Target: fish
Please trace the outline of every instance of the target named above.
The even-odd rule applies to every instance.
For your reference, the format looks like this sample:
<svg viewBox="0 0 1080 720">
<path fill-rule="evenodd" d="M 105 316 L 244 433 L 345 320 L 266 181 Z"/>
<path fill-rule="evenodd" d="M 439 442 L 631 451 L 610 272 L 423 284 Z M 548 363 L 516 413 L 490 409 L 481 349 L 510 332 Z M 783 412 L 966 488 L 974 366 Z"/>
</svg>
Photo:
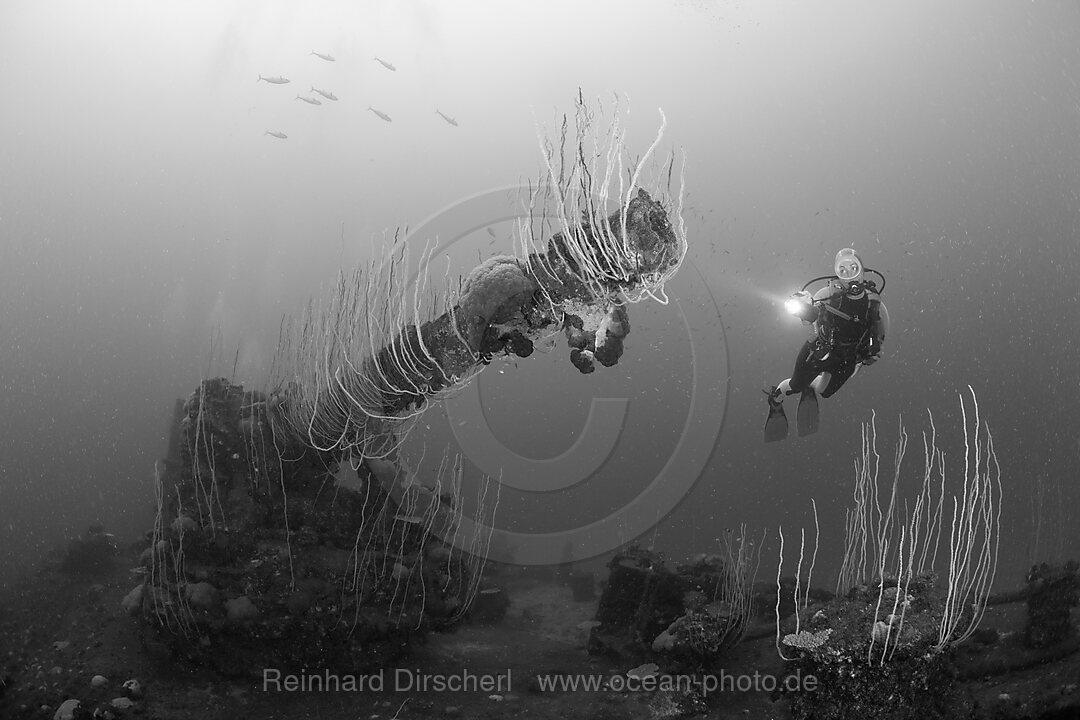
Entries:
<svg viewBox="0 0 1080 720">
<path fill-rule="evenodd" d="M 373 58 L 387 69 L 391 71 L 396 71 L 396 67 L 392 64 L 376 56 Z"/>
<path fill-rule="evenodd" d="M 312 86 L 311 91 L 316 93 L 329 100 L 334 101 L 338 100 L 337 96 L 331 92 L 318 89 Z"/>
<path fill-rule="evenodd" d="M 257 81 L 265 81 L 272 84 L 287 84 L 291 81 L 286 78 L 281 76 L 271 77 L 264 77 L 259 75 Z"/>
<path fill-rule="evenodd" d="M 393 122 L 390 116 L 370 106 L 368 109 L 378 116 L 381 119 L 387 122 Z"/>
<path fill-rule="evenodd" d="M 323 103 L 316 98 L 311 98 L 298 95 L 297 94 L 296 98 L 305 102 L 312 105 L 320 105 Z"/>
<path fill-rule="evenodd" d="M 323 54 L 313 51 L 310 54 L 329 62 L 334 62 L 335 58 L 331 55 L 327 54 Z"/>
<path fill-rule="evenodd" d="M 285 133 L 278 131 L 271 131 L 267 130 L 264 134 L 283 140 L 289 138 Z"/>
<path fill-rule="evenodd" d="M 437 109 L 434 111 L 448 123 L 456 127 L 459 123 L 454 119 L 444 114 L 439 110 Z"/>
</svg>

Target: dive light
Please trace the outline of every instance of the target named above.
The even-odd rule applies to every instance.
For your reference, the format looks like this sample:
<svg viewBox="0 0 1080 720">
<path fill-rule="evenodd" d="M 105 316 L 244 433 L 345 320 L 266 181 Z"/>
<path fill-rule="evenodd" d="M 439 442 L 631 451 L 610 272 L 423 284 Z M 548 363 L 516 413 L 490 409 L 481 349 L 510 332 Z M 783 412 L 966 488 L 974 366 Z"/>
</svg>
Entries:
<svg viewBox="0 0 1080 720">
<path fill-rule="evenodd" d="M 794 293 L 785 302 L 785 308 L 788 313 L 807 322 L 812 322 L 816 319 L 817 311 L 813 304 L 812 299 L 808 292 L 800 290 Z"/>
</svg>

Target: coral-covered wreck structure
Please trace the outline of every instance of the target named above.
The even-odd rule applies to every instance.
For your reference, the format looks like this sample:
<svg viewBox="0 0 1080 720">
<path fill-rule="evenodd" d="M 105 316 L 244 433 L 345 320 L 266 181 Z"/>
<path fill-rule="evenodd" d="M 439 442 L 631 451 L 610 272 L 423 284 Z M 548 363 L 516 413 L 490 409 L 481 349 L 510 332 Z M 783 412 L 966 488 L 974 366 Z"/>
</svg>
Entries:
<svg viewBox="0 0 1080 720">
<path fill-rule="evenodd" d="M 628 305 L 643 299 L 665 300 L 664 285 L 680 267 L 687 248 L 679 212 L 681 193 L 657 184 L 646 190 L 640 178 L 656 144 L 635 164 L 623 168 L 622 132 L 616 119 L 603 128 L 579 96 L 573 138 L 566 118 L 556 141 L 543 143 L 546 176 L 524 201 L 531 210 L 518 227 L 519 254 L 490 258 L 440 295 L 406 279 L 411 236 L 401 237 L 382 260 L 341 279 L 334 295 L 314 304 L 283 332 L 271 391 L 251 391 L 221 378 L 204 380 L 182 406 L 178 457 L 158 470 L 158 516 L 140 563 L 145 580 L 124 600 L 128 610 L 144 619 L 146 643 L 228 674 L 245 675 L 266 668 L 347 668 L 351 673 L 384 666 L 405 653 L 413 637 L 432 627 L 451 626 L 465 615 L 479 591 L 498 488 L 490 479 L 468 484 L 461 460 L 446 455 L 433 477 L 416 477 L 398 451 L 414 417 L 504 353 L 527 358 L 539 338 L 565 333 L 573 365 L 583 374 L 618 362 L 629 327 Z M 430 266 L 430 250 L 425 250 L 420 266 Z M 669 186 L 673 162 L 664 168 Z M 466 512 L 477 522 L 461 523 Z"/>
</svg>

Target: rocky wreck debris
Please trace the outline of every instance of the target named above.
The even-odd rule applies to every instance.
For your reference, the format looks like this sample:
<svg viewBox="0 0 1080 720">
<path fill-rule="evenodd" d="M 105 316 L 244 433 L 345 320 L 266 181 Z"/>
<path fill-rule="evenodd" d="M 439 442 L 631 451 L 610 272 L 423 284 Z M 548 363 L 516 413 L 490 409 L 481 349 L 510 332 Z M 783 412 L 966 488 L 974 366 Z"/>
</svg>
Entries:
<svg viewBox="0 0 1080 720">
<path fill-rule="evenodd" d="M 957 673 L 952 654 L 937 648 L 945 598 L 936 588 L 934 575 L 923 575 L 904 583 L 888 579 L 882 584 L 861 585 L 829 602 L 809 602 L 788 618 L 779 630 L 778 648 L 790 671 L 817 679 L 814 689 L 791 694 L 792 712 L 795 718 L 855 718 L 872 714 L 876 717 L 952 717 L 957 707 L 956 681 Z M 883 607 L 894 611 L 883 614 Z"/>
<path fill-rule="evenodd" d="M 1024 633 L 1024 643 L 1032 648 L 1045 648 L 1072 639 L 1076 636 L 1076 630 L 1071 618 L 1071 611 L 1080 604 L 1080 565 L 1074 560 L 1060 565 L 1043 563 L 1033 566 L 1027 576 L 1027 600 L 1028 620 Z"/>
<path fill-rule="evenodd" d="M 631 547 L 613 558 L 609 564 L 609 577 L 599 601 L 596 617 L 597 625 L 591 627 L 588 648 L 590 653 L 607 655 L 627 661 L 653 657 L 670 671 L 697 671 L 709 668 L 744 637 L 753 616 L 753 574 L 756 570 L 756 559 L 747 554 L 702 555 L 690 564 L 668 568 L 660 555 L 637 547 Z"/>
<path fill-rule="evenodd" d="M 344 668 L 352 672 L 386 666 L 407 653 L 411 643 L 431 628 L 450 627 L 463 617 L 477 591 L 483 559 L 441 541 L 438 533 L 461 512 L 454 488 L 400 490 L 380 484 L 367 463 L 339 462 L 287 438 L 276 425 L 265 396 L 220 379 L 205 380 L 184 406 L 182 462 L 159 473 L 157 521 L 139 565 L 144 581 L 125 597 L 124 607 L 144 619 L 146 643 L 229 676 L 251 675 L 265 668 Z M 351 475 L 353 489 L 338 480 Z"/>
</svg>

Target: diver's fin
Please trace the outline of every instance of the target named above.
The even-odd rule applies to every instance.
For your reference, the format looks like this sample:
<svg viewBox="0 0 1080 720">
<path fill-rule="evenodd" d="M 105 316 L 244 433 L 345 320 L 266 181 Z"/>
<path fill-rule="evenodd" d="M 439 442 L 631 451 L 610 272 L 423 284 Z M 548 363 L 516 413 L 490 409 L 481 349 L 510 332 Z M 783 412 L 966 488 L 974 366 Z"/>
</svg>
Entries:
<svg viewBox="0 0 1080 720">
<path fill-rule="evenodd" d="M 764 439 L 765 443 L 779 441 L 786 439 L 788 432 L 788 421 L 784 412 L 783 405 L 782 396 L 776 397 L 775 389 L 772 391 L 765 391 L 768 397 L 769 410 L 764 429 Z"/>
<path fill-rule="evenodd" d="M 801 395 L 797 413 L 797 430 L 800 437 L 816 433 L 818 429 L 818 422 L 819 416 L 817 395 L 815 391 L 812 387 L 807 387 Z"/>
</svg>

